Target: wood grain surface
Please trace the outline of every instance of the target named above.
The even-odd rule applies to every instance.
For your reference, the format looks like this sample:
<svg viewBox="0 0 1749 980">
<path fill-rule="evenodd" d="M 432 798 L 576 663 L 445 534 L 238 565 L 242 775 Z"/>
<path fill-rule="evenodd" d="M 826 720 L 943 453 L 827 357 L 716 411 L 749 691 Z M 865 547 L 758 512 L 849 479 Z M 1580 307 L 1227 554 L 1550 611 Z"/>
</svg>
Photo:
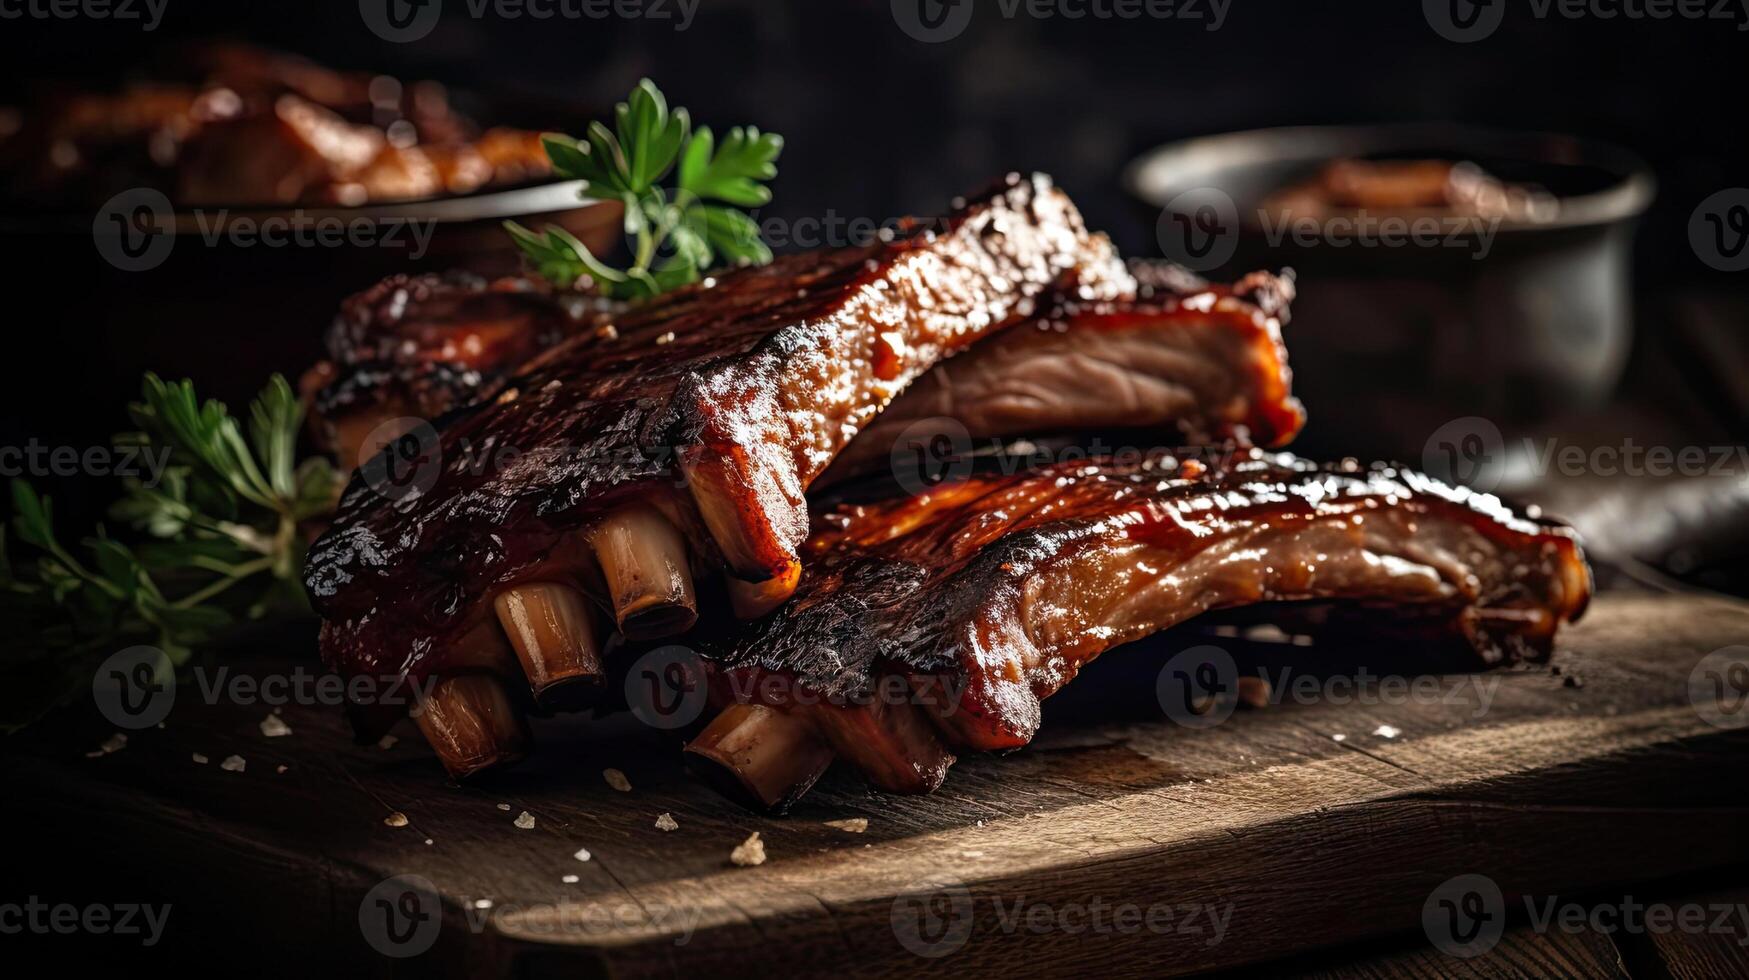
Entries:
<svg viewBox="0 0 1749 980">
<path fill-rule="evenodd" d="M 527 766 L 483 785 L 451 785 L 409 723 L 390 747 L 354 745 L 335 709 L 290 703 L 279 710 L 290 735 L 264 736 L 269 707 L 183 685 L 164 727 L 132 732 L 123 750 L 87 757 L 114 729 L 76 711 L 8 741 L 0 763 L 15 793 L 4 809 L 42 843 L 20 857 L 14 886 L 43 894 L 145 895 L 174 903 L 165 947 L 276 973 L 327 963 L 352 975 L 671 975 L 697 972 L 901 976 L 922 973 L 1168 975 L 1257 963 L 1386 934 L 1424 938 L 1423 911 L 1437 887 L 1458 875 L 1484 875 L 1501 890 L 1506 924 L 1490 960 L 1564 972 L 1592 955 L 1615 961 L 1583 935 L 1530 930 L 1524 897 L 1615 894 L 1631 883 L 1749 863 L 1749 708 L 1721 726 L 1695 710 L 1689 681 L 1703 655 L 1749 639 L 1749 605 L 1700 597 L 1605 595 L 1564 639 L 1552 665 L 1443 677 L 1419 696 L 1319 675 L 1314 650 L 1297 670 L 1311 697 L 1277 685 L 1279 702 L 1198 731 L 1164 718 L 1151 697 L 1161 651 L 1138 646 L 1113 654 L 1051 704 L 1039 741 L 1012 756 L 963 758 L 932 797 L 881 796 L 836 769 L 786 818 L 759 817 L 725 802 L 682 770 L 674 737 L 624 717 L 537 721 L 538 754 Z M 387 910 L 422 911 L 406 888 L 371 889 L 395 875 L 419 875 L 437 890 L 429 931 L 381 954 Z M 318 672 L 314 663 L 265 650 L 222 664 L 249 677 Z M 1743 958 L 1732 940 L 1672 947 L 1697 977 Z M 732 865 L 730 851 L 757 831 L 769 858 L 756 868 Z M 1459 962 L 1431 948 L 1419 952 L 1432 975 Z M 263 643 L 307 650 L 305 637 L 286 633 Z M 623 770 L 631 791 L 610 788 L 602 771 Z M 826 825 L 852 817 L 869 821 L 861 834 Z M 1395 670 L 1414 671 L 1417 651 L 1401 650 Z M 219 766 L 234 754 L 247 762 L 240 773 Z"/>
</svg>

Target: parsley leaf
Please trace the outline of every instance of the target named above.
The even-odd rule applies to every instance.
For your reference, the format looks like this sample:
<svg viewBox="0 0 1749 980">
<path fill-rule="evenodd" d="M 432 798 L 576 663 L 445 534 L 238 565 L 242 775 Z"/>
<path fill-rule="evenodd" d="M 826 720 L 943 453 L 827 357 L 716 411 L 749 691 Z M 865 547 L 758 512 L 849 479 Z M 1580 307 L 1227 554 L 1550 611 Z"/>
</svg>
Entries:
<svg viewBox="0 0 1749 980">
<path fill-rule="evenodd" d="M 596 197 L 618 199 L 624 207 L 624 230 L 634 249 L 633 262 L 622 270 L 604 262 L 564 228 L 549 224 L 538 233 L 509 220 L 504 225 L 537 274 L 566 289 L 587 278 L 607 296 L 631 299 L 653 296 L 699 279 L 704 270 L 719 262 L 762 264 L 771 261 L 771 251 L 761 239 L 757 223 L 741 209 L 768 204 L 772 193 L 763 183 L 774 179 L 783 138 L 751 127 L 732 127 L 719 145 L 709 127 L 692 128 L 686 109 L 670 109 L 661 91 L 645 78 L 615 110 L 613 130 L 599 122 L 590 124 L 583 140 L 557 134 L 543 136 L 543 144 L 557 174 L 586 182 L 585 192 Z M 660 182 L 677 171 L 675 188 L 665 191 Z"/>
</svg>

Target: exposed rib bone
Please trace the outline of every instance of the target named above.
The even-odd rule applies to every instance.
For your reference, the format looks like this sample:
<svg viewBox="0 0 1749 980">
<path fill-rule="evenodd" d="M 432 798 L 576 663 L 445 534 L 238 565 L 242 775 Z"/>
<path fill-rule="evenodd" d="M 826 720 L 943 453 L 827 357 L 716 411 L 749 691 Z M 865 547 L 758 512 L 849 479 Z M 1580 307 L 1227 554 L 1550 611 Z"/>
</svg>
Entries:
<svg viewBox="0 0 1749 980">
<path fill-rule="evenodd" d="M 675 635 L 690 629 L 698 616 L 685 540 L 673 523 L 650 505 L 637 504 L 617 509 L 589 532 L 589 539 L 599 561 L 621 632 L 630 640 L 651 639 Z"/>
<path fill-rule="evenodd" d="M 584 596 L 571 586 L 554 583 L 528 583 L 502 591 L 493 601 L 497 615 L 516 652 L 537 700 L 558 685 L 579 682 L 601 683 L 603 673 L 595 619 Z"/>
<path fill-rule="evenodd" d="M 465 674 L 440 680 L 416 713 L 416 723 L 452 777 L 460 779 L 522 760 L 530 749 L 531 739 L 521 713 L 512 705 L 502 682 L 491 674 Z"/>
<path fill-rule="evenodd" d="M 765 810 L 782 810 L 808 790 L 832 762 L 834 754 L 806 717 L 758 704 L 735 703 L 723 711 L 685 750 L 694 771 L 717 786 L 720 791 Z"/>
</svg>

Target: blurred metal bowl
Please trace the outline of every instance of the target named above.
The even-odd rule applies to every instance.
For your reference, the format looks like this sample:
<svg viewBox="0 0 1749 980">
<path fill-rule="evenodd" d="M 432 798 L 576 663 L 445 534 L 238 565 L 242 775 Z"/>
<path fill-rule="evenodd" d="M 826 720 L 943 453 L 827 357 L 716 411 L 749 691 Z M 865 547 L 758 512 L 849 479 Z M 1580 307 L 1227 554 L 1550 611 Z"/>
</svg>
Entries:
<svg viewBox="0 0 1749 980">
<path fill-rule="evenodd" d="M 1275 128 L 1194 139 L 1157 148 L 1131 163 L 1125 185 L 1147 208 L 1165 254 L 1211 276 L 1231 275 L 1261 267 L 1296 269 L 1300 291 L 1288 337 L 1298 390 L 1312 416 L 1304 441 L 1312 451 L 1418 458 L 1428 434 L 1455 417 L 1478 415 L 1510 427 L 1606 401 L 1620 379 L 1632 335 L 1631 249 L 1637 219 L 1654 198 L 1653 174 L 1635 154 L 1607 144 L 1555 134 L 1506 132 L 1452 124 Z M 1291 234 L 1261 206 L 1267 195 L 1314 175 L 1326 162 L 1342 158 L 1469 160 L 1508 183 L 1541 185 L 1557 198 L 1559 210 L 1550 220 L 1476 224 L 1456 235 L 1457 227 L 1427 226 L 1441 234 L 1389 244 L 1325 225 L 1309 235 Z"/>
</svg>

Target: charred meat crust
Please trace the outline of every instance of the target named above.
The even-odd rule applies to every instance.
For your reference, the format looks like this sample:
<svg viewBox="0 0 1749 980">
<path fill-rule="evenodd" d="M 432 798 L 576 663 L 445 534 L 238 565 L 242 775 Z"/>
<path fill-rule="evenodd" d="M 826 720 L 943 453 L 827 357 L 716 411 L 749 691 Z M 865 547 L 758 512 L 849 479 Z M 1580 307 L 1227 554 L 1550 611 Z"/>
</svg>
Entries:
<svg viewBox="0 0 1749 980">
<path fill-rule="evenodd" d="M 717 662 L 725 670 L 783 673 L 828 699 L 856 700 L 889 673 L 965 681 L 955 717 L 943 725 L 950 744 L 982 750 L 1025 745 L 1038 722 L 1038 700 L 1054 692 L 1100 652 L 1212 609 L 1275 601 L 1360 600 L 1413 611 L 1458 632 L 1486 662 L 1547 655 L 1558 624 L 1579 617 L 1590 594 L 1590 574 L 1575 535 L 1562 525 L 1518 516 L 1493 497 L 1471 493 L 1397 467 L 1319 466 L 1288 455 L 1249 450 L 1207 463 L 1201 450 L 1065 465 L 1013 475 L 976 476 L 921 496 L 827 512 L 816 523 L 808 569 L 792 601 Z"/>
<path fill-rule="evenodd" d="M 386 497 L 357 475 L 344 493 L 335 524 L 311 547 L 304 580 L 324 623 L 323 656 L 342 672 L 392 676 L 441 670 L 445 646 L 484 615 L 492 591 L 537 574 L 550 553 L 617 503 L 633 498 L 661 505 L 692 539 L 695 557 L 723 560 L 747 581 L 795 579 L 807 523 L 803 491 L 863 423 L 934 362 L 1028 315 L 1035 297 L 1076 283 L 1088 299 L 1125 294 L 1135 286 L 1103 238 L 1089 234 L 1069 201 L 1042 176 L 1015 177 L 936 223 L 903 227 L 889 240 L 858 248 L 786 257 L 764 267 L 736 270 L 677 291 L 610 321 L 613 328 L 577 334 L 528 363 L 490 399 L 457 410 L 443 422 L 429 487 L 414 495 Z M 690 509 L 702 483 L 724 496 L 728 517 Z"/>
<path fill-rule="evenodd" d="M 373 423 L 404 414 L 432 419 L 481 395 L 522 363 L 574 333 L 591 328 L 599 312 L 581 298 L 560 297 L 535 281 L 513 278 L 490 281 L 463 271 L 442 274 L 394 275 L 346 299 L 325 337 L 328 359 L 307 372 L 302 386 L 310 405 L 312 434 L 322 448 L 338 453 L 344 466 L 356 464 L 356 447 L 343 445 L 342 426 L 370 428 Z"/>
</svg>

